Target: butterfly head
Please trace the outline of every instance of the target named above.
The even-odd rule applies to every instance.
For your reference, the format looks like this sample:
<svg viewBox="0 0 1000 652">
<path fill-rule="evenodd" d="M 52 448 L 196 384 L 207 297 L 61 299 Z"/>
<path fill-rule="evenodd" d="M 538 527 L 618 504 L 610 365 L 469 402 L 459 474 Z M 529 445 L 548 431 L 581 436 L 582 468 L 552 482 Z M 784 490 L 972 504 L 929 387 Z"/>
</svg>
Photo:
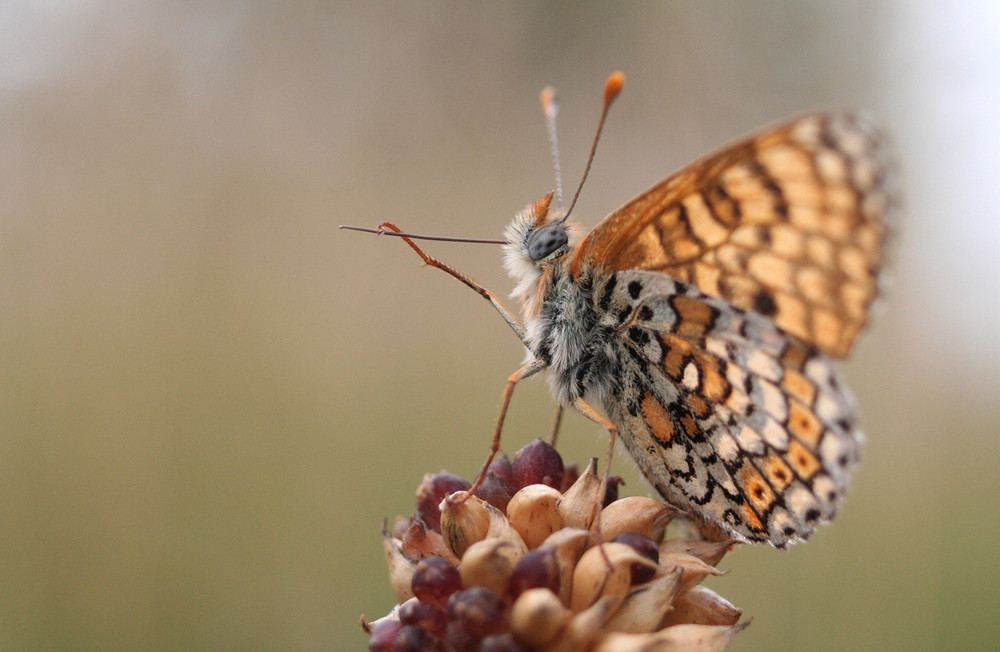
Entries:
<svg viewBox="0 0 1000 652">
<path fill-rule="evenodd" d="M 563 258 L 575 247 L 579 240 L 579 229 L 576 224 L 567 220 L 563 211 L 551 210 L 552 192 L 541 199 L 529 205 L 517 214 L 505 230 L 505 266 L 510 276 L 518 283 L 512 295 L 525 300 L 533 295 L 539 279 L 545 269 Z"/>
</svg>

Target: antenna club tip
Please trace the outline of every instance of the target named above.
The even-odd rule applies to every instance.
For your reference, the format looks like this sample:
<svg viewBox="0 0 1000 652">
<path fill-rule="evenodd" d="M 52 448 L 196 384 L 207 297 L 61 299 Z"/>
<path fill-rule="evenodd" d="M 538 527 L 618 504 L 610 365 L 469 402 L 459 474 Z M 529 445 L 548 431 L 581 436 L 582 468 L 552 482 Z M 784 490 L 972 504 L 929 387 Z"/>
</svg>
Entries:
<svg viewBox="0 0 1000 652">
<path fill-rule="evenodd" d="M 615 71 L 608 77 L 605 88 L 605 95 L 604 100 L 606 105 L 612 103 L 621 91 L 625 82 L 625 76 L 623 72 L 619 71 Z"/>
<path fill-rule="evenodd" d="M 540 93 L 540 102 L 543 109 L 547 114 L 555 111 L 558 105 L 555 88 L 552 86 L 546 86 Z"/>
</svg>

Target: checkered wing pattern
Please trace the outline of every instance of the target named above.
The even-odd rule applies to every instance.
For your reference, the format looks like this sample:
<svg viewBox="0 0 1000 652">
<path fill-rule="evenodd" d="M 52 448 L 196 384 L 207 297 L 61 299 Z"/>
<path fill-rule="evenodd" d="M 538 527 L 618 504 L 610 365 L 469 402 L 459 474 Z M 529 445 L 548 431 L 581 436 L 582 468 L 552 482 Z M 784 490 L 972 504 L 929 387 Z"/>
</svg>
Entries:
<svg viewBox="0 0 1000 652">
<path fill-rule="evenodd" d="M 852 113 L 810 115 L 724 149 L 672 175 L 607 217 L 583 240 L 570 269 L 578 276 L 584 267 L 612 270 L 653 270 L 698 287 L 704 294 L 725 300 L 734 307 L 766 316 L 780 329 L 834 357 L 845 356 L 866 320 L 868 307 L 877 293 L 877 275 L 881 266 L 886 214 L 892 209 L 889 162 L 881 136 L 861 117 Z"/>
<path fill-rule="evenodd" d="M 769 541 L 779 547 L 809 536 L 818 523 L 831 519 L 858 457 L 859 440 L 852 398 L 839 380 L 830 360 L 813 346 L 786 335 L 768 319 L 709 296 L 691 284 L 679 282 L 655 272 L 630 270 L 615 273 L 595 282 L 595 305 L 603 305 L 602 325 L 616 332 L 624 373 L 604 405 L 612 419 L 620 425 L 621 438 L 649 480 L 666 499 L 754 541 Z"/>
</svg>

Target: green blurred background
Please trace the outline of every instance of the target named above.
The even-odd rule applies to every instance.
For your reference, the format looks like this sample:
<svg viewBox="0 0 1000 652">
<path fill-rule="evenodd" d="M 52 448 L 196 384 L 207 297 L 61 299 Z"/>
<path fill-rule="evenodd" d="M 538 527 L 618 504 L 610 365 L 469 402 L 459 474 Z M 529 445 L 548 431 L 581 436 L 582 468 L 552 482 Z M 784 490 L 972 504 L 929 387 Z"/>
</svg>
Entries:
<svg viewBox="0 0 1000 652">
<path fill-rule="evenodd" d="M 577 183 L 593 132 L 605 76 L 621 68 L 629 79 L 612 115 L 576 216 L 588 226 L 671 171 L 746 131 L 808 109 L 844 105 L 866 108 L 894 131 L 908 184 L 909 213 L 893 249 L 888 289 L 845 371 L 859 399 L 869 438 L 861 471 L 835 525 L 787 553 L 744 546 L 722 564 L 730 573 L 709 583 L 755 619 L 733 649 L 989 649 L 998 646 L 997 471 L 1000 443 L 1000 234 L 995 197 L 1000 157 L 1000 18 L 992 3 L 870 2 L 554 3 L 329 3 L 4 2 L 0 16 L 0 650 L 364 649 L 357 618 L 380 616 L 392 606 L 378 534 L 382 517 L 408 513 L 422 474 L 443 469 L 472 476 L 485 454 L 503 381 L 522 359 L 518 341 L 486 303 L 439 272 L 423 269 L 402 243 L 336 229 L 343 222 L 370 226 L 387 219 L 421 232 L 497 237 L 512 214 L 554 186 L 537 92 L 555 83 L 563 99 L 560 129 L 567 186 Z M 548 429 L 553 408 L 544 383 L 530 380 L 516 392 L 505 440 L 512 451 Z M 441 244 L 427 248 L 503 295 L 510 289 L 496 248 Z M 566 459 L 582 461 L 603 451 L 603 433 L 579 417 L 567 420 L 561 446 Z M 615 463 L 631 494 L 649 491 L 622 454 Z"/>
</svg>

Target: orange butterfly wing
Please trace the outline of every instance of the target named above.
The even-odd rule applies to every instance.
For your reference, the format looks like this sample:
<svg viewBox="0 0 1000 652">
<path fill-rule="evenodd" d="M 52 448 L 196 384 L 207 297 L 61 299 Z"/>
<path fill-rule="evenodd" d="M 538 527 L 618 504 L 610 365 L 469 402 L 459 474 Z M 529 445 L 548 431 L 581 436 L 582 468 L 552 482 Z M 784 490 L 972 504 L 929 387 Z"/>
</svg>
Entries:
<svg viewBox="0 0 1000 652">
<path fill-rule="evenodd" d="M 851 112 L 807 116 L 724 149 L 685 168 L 633 199 L 599 223 L 579 246 L 570 269 L 577 276 L 585 265 L 614 270 L 652 270 L 697 286 L 702 292 L 769 317 L 778 327 L 837 358 L 846 355 L 866 320 L 868 307 L 876 295 L 887 213 L 894 204 L 889 182 L 890 162 L 880 135 L 863 119 Z"/>
</svg>

